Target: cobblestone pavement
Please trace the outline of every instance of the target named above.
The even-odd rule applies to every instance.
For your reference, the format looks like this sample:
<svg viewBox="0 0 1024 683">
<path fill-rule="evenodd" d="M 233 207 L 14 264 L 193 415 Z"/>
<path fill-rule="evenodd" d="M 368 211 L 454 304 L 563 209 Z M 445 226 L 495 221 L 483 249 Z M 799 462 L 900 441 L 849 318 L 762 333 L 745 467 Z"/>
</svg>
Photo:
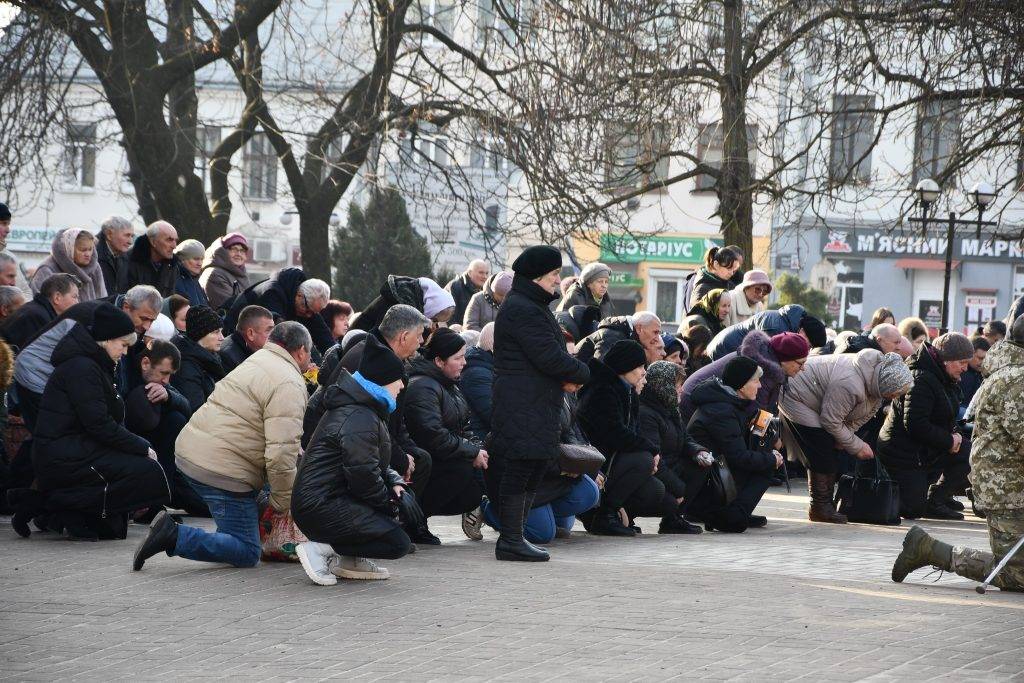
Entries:
<svg viewBox="0 0 1024 683">
<path fill-rule="evenodd" d="M 0 519 L 0 680 L 182 680 L 200 677 L 249 680 L 341 679 L 460 680 L 661 680 L 666 679 L 765 680 L 1024 680 L 1024 596 L 1006 593 L 975 594 L 971 583 L 949 575 L 934 583 L 918 571 L 903 586 L 891 583 L 888 572 L 907 528 L 808 524 L 805 497 L 772 489 L 758 510 L 770 519 L 769 527 L 741 535 L 661 536 L 654 534 L 620 540 L 577 535 L 551 545 L 553 561 L 543 564 L 497 563 L 493 558 L 494 531 L 487 530 L 482 544 L 465 540 L 455 517 L 431 524 L 445 544 L 387 564 L 393 575 L 387 582 L 343 582 L 328 588 L 312 586 L 298 565 L 268 564 L 248 571 L 158 556 L 140 573 L 130 572 L 131 554 L 143 528 L 132 527 L 127 542 L 71 543 L 42 533 L 22 541 Z M 950 542 L 984 546 L 988 538 L 982 521 L 924 523 Z M 645 529 L 656 531 L 657 520 L 640 520 Z"/>
</svg>

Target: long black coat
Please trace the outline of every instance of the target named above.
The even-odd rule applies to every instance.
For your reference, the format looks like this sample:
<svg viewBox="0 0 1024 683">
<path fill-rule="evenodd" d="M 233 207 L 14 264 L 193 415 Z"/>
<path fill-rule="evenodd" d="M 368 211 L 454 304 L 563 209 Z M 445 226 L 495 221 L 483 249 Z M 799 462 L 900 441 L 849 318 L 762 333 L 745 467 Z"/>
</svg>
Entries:
<svg viewBox="0 0 1024 683">
<path fill-rule="evenodd" d="M 88 472 L 89 464 L 98 458 L 110 455 L 147 457 L 150 445 L 145 439 L 130 432 L 122 425 L 125 415 L 124 404 L 114 385 L 114 364 L 104 349 L 97 344 L 82 325 L 76 325 L 58 344 L 51 357 L 55 367 L 43 393 L 33 443 L 33 463 L 37 479 L 44 490 L 56 481 L 63 485 Z"/>
<path fill-rule="evenodd" d="M 322 354 L 337 342 L 323 318 L 318 314 L 307 317 L 298 317 L 295 310 L 295 298 L 301 284 L 309 279 L 301 268 L 289 267 L 279 271 L 266 280 L 251 286 L 238 295 L 227 314 L 224 323 L 224 334 L 229 335 L 235 331 L 239 315 L 247 305 L 261 305 L 273 314 L 275 322 L 288 321 L 298 322 L 308 329 L 314 345 Z"/>
<path fill-rule="evenodd" d="M 97 235 L 96 254 L 102 272 L 107 295 L 121 294 L 125 292 L 118 289 L 120 283 L 124 282 L 124 271 L 128 262 L 125 255 L 114 255 L 101 232 Z"/>
<path fill-rule="evenodd" d="M 155 287 L 160 293 L 162 297 L 168 297 L 175 293 L 180 264 L 176 256 L 167 260 L 153 261 L 151 244 L 146 234 L 137 237 L 127 255 L 126 263 L 121 278 L 115 291 L 124 292 L 136 285 L 149 285 Z"/>
<path fill-rule="evenodd" d="M 596 357 L 589 362 L 591 377 L 581 390 L 578 411 L 578 418 L 584 433 L 591 443 L 609 460 L 617 453 L 645 452 L 655 455 L 659 453 L 657 446 L 641 432 L 639 413 L 640 401 L 634 389 L 626 384 L 615 372 Z"/>
<path fill-rule="evenodd" d="M 377 538 L 398 527 L 391 508 L 392 486 L 403 485 L 402 477 L 388 466 L 391 455 L 390 437 L 386 425 L 386 408 L 374 398 L 346 371 L 342 371 L 337 382 L 326 389 L 323 401 L 326 412 L 312 435 L 309 445 L 299 463 L 292 492 L 291 511 L 296 524 L 310 540 L 327 543 L 361 542 Z"/>
<path fill-rule="evenodd" d="M 934 357 L 931 345 L 926 342 L 908 362 L 914 378 L 914 385 L 906 395 L 893 401 L 878 439 L 878 455 L 886 468 L 907 470 L 926 467 L 948 454 L 953 442 L 952 433 L 956 423 L 961 394 L 958 384 L 953 381 Z"/>
<path fill-rule="evenodd" d="M 559 422 L 563 401 L 563 384 L 567 382 L 581 384 L 590 379 L 587 367 L 566 352 L 564 336 L 548 305 L 557 298 L 531 280 L 515 276 L 511 290 L 499 310 L 495 323 L 495 378 L 489 451 L 501 452 L 508 460 L 544 460 L 557 458 L 560 433 Z"/>
<path fill-rule="evenodd" d="M 448 282 L 444 288 L 451 293 L 456 305 L 455 310 L 451 320 L 457 322 L 463 322 L 465 311 L 473 295 L 481 291 L 481 288 L 472 283 L 468 275 L 464 273 Z"/>
<path fill-rule="evenodd" d="M 206 401 L 213 392 L 216 383 L 226 375 L 219 355 L 204 348 L 187 336 L 180 334 L 172 338 L 172 342 L 178 348 L 181 356 L 180 369 L 171 377 L 171 384 L 187 398 L 193 412 L 197 411 Z"/>
<path fill-rule="evenodd" d="M 411 377 L 405 398 L 405 420 L 410 436 L 417 445 L 430 453 L 435 462 L 453 460 L 474 460 L 481 447 L 472 437 L 469 428 L 469 407 L 456 382 L 446 377 L 433 362 L 417 357 L 411 364 Z"/>
<path fill-rule="evenodd" d="M 0 336 L 17 351 L 24 349 L 41 331 L 58 317 L 49 300 L 41 294 L 36 294 L 32 300 L 26 303 L 0 324 Z"/>
<path fill-rule="evenodd" d="M 693 285 L 689 300 L 685 302 L 688 309 L 696 304 L 705 294 L 715 289 L 723 289 L 727 291 L 733 289 L 735 285 L 729 280 L 723 279 L 715 275 L 706 269 L 702 267 L 697 273 L 693 281 Z"/>
<path fill-rule="evenodd" d="M 661 455 L 661 462 L 655 476 L 665 484 L 667 491 L 675 498 L 685 497 L 692 498 L 694 492 L 690 491 L 688 495 L 685 477 L 687 472 L 693 470 L 695 465 L 694 458 L 697 453 L 708 449 L 695 441 L 682 423 L 678 410 L 674 413 L 660 401 L 645 391 L 640 398 L 640 431 L 654 443 Z"/>
<path fill-rule="evenodd" d="M 688 432 L 696 441 L 706 446 L 717 456 L 723 457 L 730 468 L 736 470 L 768 472 L 775 470 L 775 457 L 769 450 L 752 449 L 748 406 L 750 402 L 727 389 L 717 378 L 712 378 L 699 385 L 694 391 L 691 399 L 696 409 L 688 425 Z"/>
</svg>

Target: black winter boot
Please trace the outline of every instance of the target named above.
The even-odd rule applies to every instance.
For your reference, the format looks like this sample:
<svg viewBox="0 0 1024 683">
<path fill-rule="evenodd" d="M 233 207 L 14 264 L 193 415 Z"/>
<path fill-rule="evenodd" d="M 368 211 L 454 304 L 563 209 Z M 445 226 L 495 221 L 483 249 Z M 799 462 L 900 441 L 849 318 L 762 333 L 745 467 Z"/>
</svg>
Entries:
<svg viewBox="0 0 1024 683">
<path fill-rule="evenodd" d="M 165 552 L 169 554 L 174 550 L 178 536 L 178 526 L 166 511 L 160 511 L 154 519 L 147 535 L 139 544 L 133 559 L 133 571 L 140 571 L 143 567 L 145 561 L 161 552 Z"/>
<path fill-rule="evenodd" d="M 547 553 L 548 551 L 525 538 L 525 522 L 533 506 L 533 504 L 536 494 L 528 492 L 525 496 L 524 501 L 523 513 L 524 535 L 523 539 L 526 544 L 537 551 Z"/>
<path fill-rule="evenodd" d="M 28 523 L 38 515 L 44 512 L 45 495 L 40 491 L 30 488 L 17 488 L 7 490 L 7 503 L 14 512 L 11 519 L 12 527 L 19 536 L 27 538 L 32 534 Z"/>
<path fill-rule="evenodd" d="M 589 530 L 591 534 L 598 535 L 629 537 L 635 537 L 636 533 L 633 529 L 624 525 L 621 520 L 617 509 L 602 504 L 598 509 Z"/>
<path fill-rule="evenodd" d="M 495 547 L 495 555 L 497 560 L 511 561 L 538 562 L 548 561 L 550 557 L 546 551 L 526 542 L 523 536 L 524 512 L 527 496 L 523 494 L 500 496 L 499 510 L 500 534 Z"/>
<path fill-rule="evenodd" d="M 658 532 L 660 534 L 699 534 L 703 533 L 703 529 L 699 526 L 686 521 L 681 515 L 675 515 L 673 516 L 666 516 L 662 518 Z"/>
</svg>

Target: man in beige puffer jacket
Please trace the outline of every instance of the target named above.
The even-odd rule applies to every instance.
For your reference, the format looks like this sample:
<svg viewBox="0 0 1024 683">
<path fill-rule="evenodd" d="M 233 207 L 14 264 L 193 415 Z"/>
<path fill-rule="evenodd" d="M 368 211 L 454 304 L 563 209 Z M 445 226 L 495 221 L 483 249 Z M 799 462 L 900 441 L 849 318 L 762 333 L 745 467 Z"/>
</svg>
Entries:
<svg viewBox="0 0 1024 683">
<path fill-rule="evenodd" d="M 312 340 L 305 327 L 295 322 L 283 322 L 274 327 L 264 348 L 256 352 L 219 382 L 205 404 L 191 418 L 176 440 L 176 464 L 207 504 L 218 528 L 216 532 L 176 524 L 166 513 L 159 513 L 136 553 L 133 569 L 140 570 L 145 560 L 162 551 L 192 560 L 229 563 L 237 567 L 255 567 L 261 555 L 256 495 L 269 483 L 271 507 L 280 512 L 289 510 L 304 415 L 308 395 L 302 375 L 309 366 Z"/>
</svg>

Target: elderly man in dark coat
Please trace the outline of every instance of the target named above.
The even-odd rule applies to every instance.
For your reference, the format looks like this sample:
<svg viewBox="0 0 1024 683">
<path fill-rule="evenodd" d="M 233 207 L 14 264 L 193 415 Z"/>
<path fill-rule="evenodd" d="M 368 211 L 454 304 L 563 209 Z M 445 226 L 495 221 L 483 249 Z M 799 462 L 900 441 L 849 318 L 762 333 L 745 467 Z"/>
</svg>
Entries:
<svg viewBox="0 0 1024 683">
<path fill-rule="evenodd" d="M 117 291 L 125 291 L 139 284 L 154 286 L 164 298 L 175 293 L 180 263 L 173 252 L 178 242 L 178 235 L 174 226 L 165 221 L 157 221 L 148 226 L 146 234 L 137 237 L 127 256 L 127 262 L 117 287 Z"/>
<path fill-rule="evenodd" d="M 492 430 L 488 451 L 491 458 L 502 458 L 507 462 L 500 486 L 499 510 L 501 533 L 495 550 L 497 559 L 519 561 L 547 561 L 549 557 L 546 551 L 531 544 L 523 538 L 523 524 L 537 490 L 551 462 L 559 454 L 560 426 L 564 390 L 574 391 L 590 378 L 587 367 L 567 353 L 564 336 L 549 307 L 559 296 L 561 253 L 553 247 L 538 245 L 526 249 L 513 263 L 514 279 L 511 291 L 500 308 L 495 324 L 495 378 L 493 403 L 500 408 L 492 414 Z"/>
</svg>

